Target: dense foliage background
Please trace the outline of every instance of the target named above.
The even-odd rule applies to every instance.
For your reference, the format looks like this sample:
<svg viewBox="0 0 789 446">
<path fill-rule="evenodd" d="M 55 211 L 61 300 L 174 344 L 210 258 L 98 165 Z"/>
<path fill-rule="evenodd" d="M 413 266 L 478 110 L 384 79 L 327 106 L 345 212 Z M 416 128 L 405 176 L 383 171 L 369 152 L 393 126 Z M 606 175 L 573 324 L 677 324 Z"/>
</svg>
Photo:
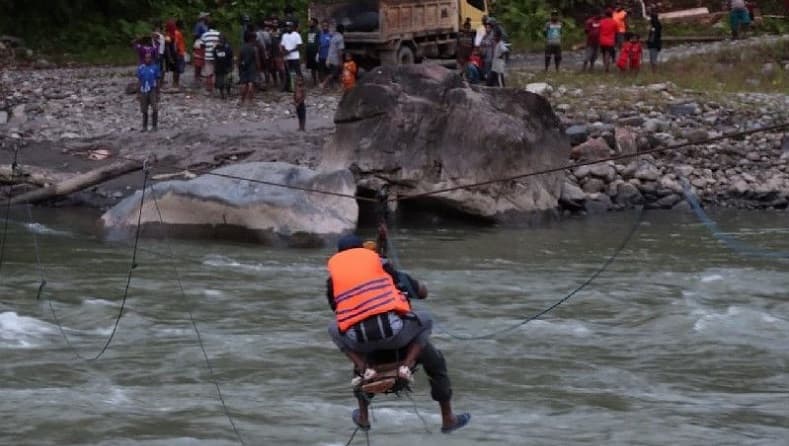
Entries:
<svg viewBox="0 0 789 446">
<path fill-rule="evenodd" d="M 240 37 L 240 17 L 245 13 L 256 19 L 274 13 L 281 14 L 287 3 L 304 19 L 309 0 L 0 0 L 0 34 L 8 34 L 23 38 L 28 46 L 48 52 L 82 52 L 94 49 L 118 48 L 127 45 L 130 39 L 150 33 L 152 20 L 163 20 L 171 17 L 183 19 L 190 31 L 200 11 L 210 11 L 220 30 L 226 32 L 234 43 Z M 503 22 L 511 39 L 522 46 L 540 45 L 543 40 L 543 28 L 551 9 L 558 8 L 563 12 L 567 41 L 581 40 L 583 26 L 577 21 L 596 8 L 614 2 L 610 0 L 496 0 L 493 13 Z M 758 0 L 759 6 L 766 12 L 775 14 L 783 13 L 783 0 Z M 672 7 L 697 6 L 697 0 L 671 0 Z M 705 1 L 711 9 L 720 9 L 721 1 Z"/>
</svg>

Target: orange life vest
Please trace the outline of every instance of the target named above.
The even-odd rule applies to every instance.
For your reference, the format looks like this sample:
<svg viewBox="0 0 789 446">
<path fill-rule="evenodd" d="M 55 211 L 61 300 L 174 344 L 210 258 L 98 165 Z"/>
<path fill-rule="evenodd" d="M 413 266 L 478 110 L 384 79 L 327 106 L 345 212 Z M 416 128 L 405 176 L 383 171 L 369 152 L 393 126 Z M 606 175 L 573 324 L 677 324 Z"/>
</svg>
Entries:
<svg viewBox="0 0 789 446">
<path fill-rule="evenodd" d="M 408 299 L 396 288 L 390 275 L 384 271 L 380 258 L 376 253 L 364 248 L 354 248 L 337 253 L 328 260 L 328 268 L 332 283 L 334 301 L 336 305 L 335 313 L 339 331 L 344 332 L 354 325 L 370 317 L 392 311 L 402 314 L 410 313 L 411 309 Z"/>
</svg>

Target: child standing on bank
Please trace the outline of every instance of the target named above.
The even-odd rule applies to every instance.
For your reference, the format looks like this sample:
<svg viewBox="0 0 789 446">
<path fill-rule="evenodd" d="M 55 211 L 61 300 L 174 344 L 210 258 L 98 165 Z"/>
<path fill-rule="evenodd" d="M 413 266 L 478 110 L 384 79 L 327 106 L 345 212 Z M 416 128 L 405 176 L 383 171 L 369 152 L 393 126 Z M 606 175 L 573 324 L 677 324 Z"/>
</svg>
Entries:
<svg viewBox="0 0 789 446">
<path fill-rule="evenodd" d="M 299 123 L 299 131 L 306 131 L 306 103 L 305 105 L 306 96 L 303 76 L 300 75 L 296 77 L 294 92 L 294 103 L 296 107 L 296 112 Z"/>
<path fill-rule="evenodd" d="M 622 44 L 617 61 L 617 67 L 623 72 L 631 71 L 634 74 L 638 73 L 643 51 L 639 35 L 634 33 L 626 33 L 626 41 Z"/>
<path fill-rule="evenodd" d="M 152 108 L 152 130 L 156 131 L 158 127 L 158 111 L 160 68 L 155 62 L 152 54 L 148 53 L 144 57 L 144 64 L 140 65 L 137 70 L 138 86 L 138 97 L 143 117 L 142 130 L 145 133 L 148 129 L 148 109 Z"/>
<path fill-rule="evenodd" d="M 346 92 L 352 89 L 356 84 L 358 68 L 353 58 L 352 53 L 346 52 L 344 56 L 344 60 L 342 71 L 341 80 L 342 78 L 343 91 Z"/>
</svg>

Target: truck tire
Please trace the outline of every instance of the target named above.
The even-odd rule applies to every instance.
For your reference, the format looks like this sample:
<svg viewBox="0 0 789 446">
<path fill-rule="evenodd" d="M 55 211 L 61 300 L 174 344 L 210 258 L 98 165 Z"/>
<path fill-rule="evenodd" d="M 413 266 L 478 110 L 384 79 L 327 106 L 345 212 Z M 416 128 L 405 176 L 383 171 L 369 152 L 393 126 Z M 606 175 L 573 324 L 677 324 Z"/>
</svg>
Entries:
<svg viewBox="0 0 789 446">
<path fill-rule="evenodd" d="M 415 55 L 413 51 L 410 47 L 406 45 L 402 45 L 397 53 L 397 64 L 402 65 L 414 64 L 416 62 Z"/>
</svg>

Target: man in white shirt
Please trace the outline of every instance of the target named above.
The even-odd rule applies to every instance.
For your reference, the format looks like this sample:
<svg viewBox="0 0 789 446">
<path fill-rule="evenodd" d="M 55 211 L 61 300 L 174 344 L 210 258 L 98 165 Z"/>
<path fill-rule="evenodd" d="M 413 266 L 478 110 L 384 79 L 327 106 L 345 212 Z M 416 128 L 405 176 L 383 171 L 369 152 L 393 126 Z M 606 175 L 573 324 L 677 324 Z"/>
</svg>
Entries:
<svg viewBox="0 0 789 446">
<path fill-rule="evenodd" d="M 487 32 L 486 25 L 488 21 L 488 17 L 484 14 L 481 20 L 481 25 L 477 28 L 475 37 L 474 42 L 474 47 L 480 47 L 481 44 L 484 37 Z"/>
<path fill-rule="evenodd" d="M 294 23 L 289 21 L 286 25 L 287 32 L 281 37 L 281 48 L 286 64 L 286 70 L 288 74 L 288 78 L 284 90 L 290 92 L 292 79 L 296 76 L 300 77 L 302 76 L 300 64 L 300 49 L 303 43 L 301 36 L 298 32 Z"/>
<path fill-rule="evenodd" d="M 205 51 L 205 65 L 203 69 L 202 74 L 205 79 L 205 83 L 206 87 L 209 92 L 213 92 L 214 82 L 215 65 L 214 54 L 214 49 L 219 42 L 220 32 L 213 28 L 212 24 L 208 23 L 209 30 L 204 33 L 201 38 L 203 42 Z"/>
</svg>

